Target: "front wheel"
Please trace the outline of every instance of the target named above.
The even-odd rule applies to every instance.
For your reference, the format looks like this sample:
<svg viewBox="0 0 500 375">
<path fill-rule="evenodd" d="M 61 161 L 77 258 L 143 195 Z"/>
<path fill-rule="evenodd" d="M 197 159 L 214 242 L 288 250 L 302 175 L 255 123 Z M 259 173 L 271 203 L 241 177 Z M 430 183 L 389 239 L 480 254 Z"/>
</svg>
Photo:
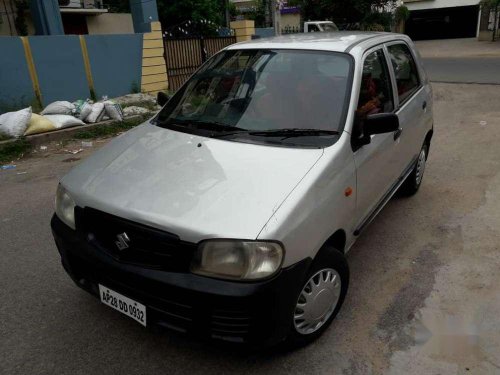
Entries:
<svg viewBox="0 0 500 375">
<path fill-rule="evenodd" d="M 419 189 L 422 182 L 423 176 L 425 170 L 428 151 L 428 145 L 425 143 L 420 152 L 417 160 L 413 170 L 408 176 L 400 188 L 401 193 L 406 196 L 410 196 L 416 194 Z"/>
<path fill-rule="evenodd" d="M 287 344 L 293 347 L 303 346 L 317 339 L 328 327 L 332 322 L 339 311 L 345 298 L 349 281 L 349 271 L 347 262 L 343 254 L 334 248 L 329 247 L 322 250 L 315 260 L 297 297 L 294 310 L 293 311 L 292 322 L 287 340 Z"/>
</svg>

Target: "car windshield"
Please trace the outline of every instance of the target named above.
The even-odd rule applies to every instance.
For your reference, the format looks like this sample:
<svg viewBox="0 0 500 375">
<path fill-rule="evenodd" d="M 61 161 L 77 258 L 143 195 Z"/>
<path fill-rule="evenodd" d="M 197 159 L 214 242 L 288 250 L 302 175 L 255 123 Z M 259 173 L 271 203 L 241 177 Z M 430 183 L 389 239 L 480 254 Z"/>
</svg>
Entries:
<svg viewBox="0 0 500 375">
<path fill-rule="evenodd" d="M 341 53 L 293 50 L 228 50 L 217 55 L 210 60 L 177 92 L 159 114 L 156 121 L 157 125 L 197 134 L 219 137 L 230 140 L 246 141 L 279 142 L 292 144 L 319 145 L 313 138 L 320 139 L 319 146 L 335 143 L 330 139 L 343 129 L 351 82 L 352 62 L 349 56 Z"/>
<path fill-rule="evenodd" d="M 335 24 L 331 23 L 327 23 L 329 24 L 321 24 L 321 26 L 324 32 L 330 32 L 339 31 L 338 27 Z"/>
</svg>

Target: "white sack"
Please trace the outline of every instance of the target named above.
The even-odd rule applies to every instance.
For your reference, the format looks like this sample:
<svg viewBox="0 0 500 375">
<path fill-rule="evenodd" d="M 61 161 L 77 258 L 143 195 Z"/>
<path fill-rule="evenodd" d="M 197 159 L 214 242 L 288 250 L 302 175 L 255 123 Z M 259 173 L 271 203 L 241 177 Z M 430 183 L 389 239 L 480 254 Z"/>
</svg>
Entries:
<svg viewBox="0 0 500 375">
<path fill-rule="evenodd" d="M 122 109 L 120 105 L 111 101 L 106 101 L 105 103 L 104 101 L 106 114 L 111 118 L 111 119 L 119 121 L 123 121 L 123 117 L 124 117 Z"/>
<path fill-rule="evenodd" d="M 84 125 L 84 122 L 72 116 L 68 115 L 46 115 L 44 117 L 54 123 L 56 129 L 61 129 L 76 126 L 80 126 Z"/>
<path fill-rule="evenodd" d="M 67 101 L 57 101 L 48 105 L 41 113 L 41 115 L 69 115 L 73 114 L 76 110 L 76 106 L 74 104 Z"/>
<path fill-rule="evenodd" d="M 91 114 L 93 109 L 93 105 L 87 102 L 81 106 L 80 114 L 78 116 L 80 120 L 85 121 L 90 114 Z"/>
<path fill-rule="evenodd" d="M 0 133 L 4 134 L 11 137 L 17 138 L 23 135 L 27 128 L 32 115 L 32 111 L 31 106 L 27 108 L 19 111 L 6 113 L 0 116 Z"/>
<path fill-rule="evenodd" d="M 96 103 L 92 105 L 92 112 L 87 117 L 85 122 L 92 123 L 100 122 L 105 113 L 105 107 L 104 103 Z"/>
</svg>

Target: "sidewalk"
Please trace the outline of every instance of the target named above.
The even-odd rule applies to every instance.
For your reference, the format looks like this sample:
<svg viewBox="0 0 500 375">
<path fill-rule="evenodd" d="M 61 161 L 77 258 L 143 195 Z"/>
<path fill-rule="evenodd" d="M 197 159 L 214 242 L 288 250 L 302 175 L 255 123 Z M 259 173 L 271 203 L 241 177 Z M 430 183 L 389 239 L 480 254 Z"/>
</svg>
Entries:
<svg viewBox="0 0 500 375">
<path fill-rule="evenodd" d="M 500 41 L 494 42 L 478 41 L 474 38 L 469 38 L 465 39 L 456 39 L 436 40 L 416 41 L 415 43 L 420 53 L 423 58 L 455 58 L 478 57 L 500 57 Z"/>
</svg>

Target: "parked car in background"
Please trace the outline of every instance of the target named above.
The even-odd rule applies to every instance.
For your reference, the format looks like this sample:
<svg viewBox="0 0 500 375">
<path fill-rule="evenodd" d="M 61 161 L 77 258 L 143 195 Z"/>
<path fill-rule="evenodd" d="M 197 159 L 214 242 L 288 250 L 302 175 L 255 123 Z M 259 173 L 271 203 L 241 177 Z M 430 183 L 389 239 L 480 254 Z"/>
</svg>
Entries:
<svg viewBox="0 0 500 375">
<path fill-rule="evenodd" d="M 335 23 L 331 21 L 309 21 L 304 23 L 304 33 L 315 32 L 330 32 L 339 31 L 339 30 Z"/>
<path fill-rule="evenodd" d="M 154 119 L 114 139 L 63 177 L 58 188 L 52 228 L 64 267 L 76 284 L 107 304 L 145 326 L 158 325 L 179 331 L 234 342 L 271 345 L 284 342 L 293 345 L 307 344 L 322 334 L 339 312 L 349 287 L 349 270 L 345 255 L 366 227 L 398 190 L 410 196 L 420 188 L 433 133 L 432 90 L 412 41 L 403 34 L 337 32 L 329 34 L 299 34 L 234 44 L 210 59 L 166 104 Z"/>
</svg>

